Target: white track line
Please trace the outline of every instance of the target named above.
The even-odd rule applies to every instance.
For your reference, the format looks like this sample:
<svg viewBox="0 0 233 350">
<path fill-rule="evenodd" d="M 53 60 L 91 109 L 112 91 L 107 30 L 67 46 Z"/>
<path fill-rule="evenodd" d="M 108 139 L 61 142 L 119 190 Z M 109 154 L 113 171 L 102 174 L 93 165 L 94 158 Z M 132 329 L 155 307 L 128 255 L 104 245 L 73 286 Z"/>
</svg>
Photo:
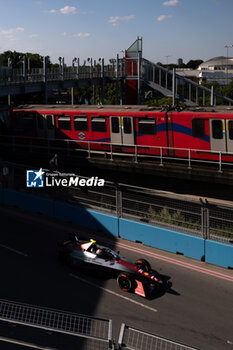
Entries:
<svg viewBox="0 0 233 350">
<path fill-rule="evenodd" d="M 4 248 L 20 255 L 27 257 L 29 255 L 25 253 L 10 247 L 2 244 L 0 244 L 0 247 Z"/>
<path fill-rule="evenodd" d="M 157 312 L 158 310 L 145 305 L 141 303 L 124 296 L 121 295 L 106 288 L 99 286 L 99 285 L 89 281 L 71 273 L 70 272 L 69 276 L 79 280 L 92 286 L 100 289 L 115 296 L 119 297 L 127 301 L 128 302 L 130 302 L 140 306 L 153 312 Z"/>
<path fill-rule="evenodd" d="M 152 258 L 157 259 L 183 267 L 189 269 L 217 278 L 220 278 L 228 281 L 233 282 L 233 276 L 226 274 L 194 264 L 193 264 L 163 255 L 145 250 L 137 247 L 128 245 L 120 242 L 118 242 L 117 245 L 122 248 L 126 250 L 135 252 L 148 256 Z M 102 241 L 108 243 L 114 245 L 111 240 L 104 240 Z"/>
</svg>

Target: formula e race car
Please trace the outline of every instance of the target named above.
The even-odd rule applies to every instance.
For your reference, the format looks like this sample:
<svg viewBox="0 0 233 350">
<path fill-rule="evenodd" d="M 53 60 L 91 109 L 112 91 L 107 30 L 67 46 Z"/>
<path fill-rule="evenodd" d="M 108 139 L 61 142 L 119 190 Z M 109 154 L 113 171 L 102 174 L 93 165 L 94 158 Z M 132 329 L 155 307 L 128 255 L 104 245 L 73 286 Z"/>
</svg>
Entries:
<svg viewBox="0 0 233 350">
<path fill-rule="evenodd" d="M 117 277 L 117 282 L 119 286 L 123 291 L 135 293 L 143 297 L 148 297 L 163 286 L 163 282 L 158 272 L 152 270 L 150 265 L 145 259 L 138 259 L 134 264 L 114 251 L 109 248 L 98 244 L 92 239 L 89 241 L 79 241 L 76 235 L 71 235 L 70 239 L 62 243 L 58 243 L 58 250 L 59 258 L 64 262 L 70 265 L 84 270 L 88 269 L 95 272 L 99 271 L 106 276 L 109 272 L 113 277 Z"/>
</svg>

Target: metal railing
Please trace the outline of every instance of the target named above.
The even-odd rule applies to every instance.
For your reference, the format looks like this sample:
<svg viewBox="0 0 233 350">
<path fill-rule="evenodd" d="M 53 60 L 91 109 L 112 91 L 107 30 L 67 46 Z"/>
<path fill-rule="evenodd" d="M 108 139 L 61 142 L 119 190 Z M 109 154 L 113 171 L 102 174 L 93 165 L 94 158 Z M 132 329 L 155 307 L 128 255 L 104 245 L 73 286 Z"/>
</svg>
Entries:
<svg viewBox="0 0 233 350">
<path fill-rule="evenodd" d="M 209 199 L 205 201 L 196 196 L 190 196 L 154 190 L 148 188 L 126 185 L 128 184 L 114 183 L 105 181 L 105 185 L 100 187 L 88 187 L 73 186 L 64 188 L 60 187 L 44 187 L 39 190 L 30 188 L 30 192 L 39 195 L 47 196 L 51 199 L 65 201 L 73 205 L 76 205 L 108 213 L 119 218 L 125 218 L 159 227 L 167 228 L 188 234 L 219 241 L 229 244 L 233 244 L 233 204 L 229 202 L 213 200 Z M 34 167 L 30 166 L 27 167 L 18 165 L 11 165 L 9 162 L 9 181 L 8 186 L 17 190 L 25 191 L 26 171 Z M 50 172 L 48 169 L 44 171 Z M 83 176 L 75 175 L 84 178 Z"/>
<path fill-rule="evenodd" d="M 0 320 L 38 328 L 57 332 L 79 337 L 85 338 L 85 348 L 83 345 L 81 349 L 92 350 L 107 350 L 114 349 L 112 335 L 112 321 L 78 314 L 31 305 L 0 299 Z"/>
<path fill-rule="evenodd" d="M 122 323 L 119 337 L 118 342 L 118 349 L 121 350 L 179 350 L 199 350 L 196 348 L 192 347 L 155 335 L 126 325 L 126 324 Z"/>
<path fill-rule="evenodd" d="M 167 96 L 171 96 L 175 99 L 179 99 L 186 104 L 191 106 L 200 105 L 207 105 L 205 104 L 213 105 L 220 104 L 223 102 L 230 104 L 233 103 L 232 99 L 215 92 L 214 93 L 214 88 L 210 89 L 195 82 L 176 73 L 174 68 L 173 71 L 163 67 L 148 60 L 144 59 L 142 61 L 143 68 L 142 69 L 142 78 L 151 88 L 159 91 Z"/>
<path fill-rule="evenodd" d="M 217 93 L 213 89 L 209 89 L 197 83 L 159 65 L 142 58 L 137 57 L 133 58 L 129 58 L 125 57 L 120 60 L 118 56 L 111 64 L 104 65 L 104 59 L 97 63 L 91 59 L 89 63 L 80 65 L 78 60 L 78 66 L 65 66 L 64 63 L 58 68 L 49 68 L 45 65 L 41 68 L 28 69 L 24 68 L 18 68 L 0 69 L 0 85 L 2 88 L 21 84 L 28 85 L 41 82 L 45 83 L 59 81 L 67 81 L 71 80 L 76 81 L 80 79 L 106 78 L 114 80 L 122 79 L 125 80 L 130 79 L 143 81 L 154 90 L 158 91 L 164 95 L 173 97 L 173 105 L 175 105 L 175 99 L 179 99 L 188 105 L 212 105 L 224 102 L 228 104 L 233 104 L 233 100 Z M 10 93 L 6 88 L 6 93 Z M 140 90 L 137 94 L 141 95 Z"/>
<path fill-rule="evenodd" d="M 90 158 L 94 155 L 107 157 L 111 161 L 120 157 L 131 157 L 133 162 L 144 161 L 150 162 L 155 160 L 159 162 L 159 166 L 164 166 L 168 161 L 177 162 L 178 161 L 185 165 L 188 169 L 192 169 L 192 166 L 196 164 L 201 165 L 201 164 L 214 166 L 219 173 L 223 172 L 223 168 L 232 168 L 233 162 L 233 152 L 229 152 L 183 148 L 141 145 L 121 144 L 106 142 L 73 140 L 74 139 L 60 139 L 33 137 L 12 136 L 8 135 L 1 135 L 0 145 L 4 146 L 13 150 L 22 148 L 29 152 L 45 151 L 49 154 L 59 151 L 64 153 L 69 156 L 79 153 L 85 153 L 86 157 Z"/>
<path fill-rule="evenodd" d="M 83 350 L 115 350 L 113 349 L 124 350 L 199 350 L 197 348 L 191 347 L 145 331 L 130 327 L 123 323 L 121 325 L 120 331 L 118 339 L 118 344 L 116 344 L 112 336 L 112 321 L 110 320 L 83 315 L 32 305 L 1 299 L 0 300 L 0 320 L 29 327 L 57 332 L 59 333 L 77 337 L 76 346 Z M 31 344 L 34 349 L 35 345 L 21 340 L 15 343 L 19 345 L 30 347 Z M 12 339 L 1 337 L 0 341 L 12 342 Z"/>
</svg>

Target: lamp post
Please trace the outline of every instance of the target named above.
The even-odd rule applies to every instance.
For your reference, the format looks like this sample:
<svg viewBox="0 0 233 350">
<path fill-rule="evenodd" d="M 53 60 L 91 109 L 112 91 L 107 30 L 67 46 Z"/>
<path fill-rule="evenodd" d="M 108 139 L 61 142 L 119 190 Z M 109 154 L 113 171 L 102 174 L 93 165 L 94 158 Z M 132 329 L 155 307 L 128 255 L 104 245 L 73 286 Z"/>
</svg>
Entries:
<svg viewBox="0 0 233 350">
<path fill-rule="evenodd" d="M 233 46 L 233 45 L 226 45 L 223 47 L 227 49 L 227 61 L 226 68 L 227 82 L 227 86 L 228 84 L 228 52 L 229 48 L 232 48 Z"/>
<path fill-rule="evenodd" d="M 166 57 L 166 63 L 167 67 L 166 67 L 168 70 L 168 58 L 172 56 L 170 55 L 166 55 L 163 57 Z"/>
</svg>

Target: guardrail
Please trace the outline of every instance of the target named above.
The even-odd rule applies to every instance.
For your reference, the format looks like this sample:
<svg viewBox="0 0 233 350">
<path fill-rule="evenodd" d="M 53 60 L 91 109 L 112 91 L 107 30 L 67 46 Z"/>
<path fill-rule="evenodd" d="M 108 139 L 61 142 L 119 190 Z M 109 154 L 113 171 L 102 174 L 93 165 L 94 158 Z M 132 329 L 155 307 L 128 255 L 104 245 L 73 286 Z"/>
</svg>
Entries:
<svg viewBox="0 0 233 350">
<path fill-rule="evenodd" d="M 196 348 L 192 347 L 155 335 L 126 325 L 126 324 L 122 323 L 119 337 L 118 342 L 118 349 L 121 350 L 199 350 Z"/>
<path fill-rule="evenodd" d="M 228 152 L 185 148 L 167 147 L 143 145 L 118 144 L 109 142 L 86 141 L 69 139 L 58 139 L 48 138 L 1 135 L 1 145 L 9 147 L 14 151 L 17 148 L 24 148 L 31 152 L 35 150 L 43 150 L 50 154 L 59 151 L 61 151 L 68 156 L 78 152 L 85 152 L 87 158 L 91 158 L 92 156 L 97 154 L 106 157 L 111 161 L 120 157 L 131 157 L 133 162 L 137 163 L 138 161 L 145 160 L 150 161 L 156 160 L 159 162 L 159 166 L 164 166 L 169 161 L 175 162 L 179 161 L 186 165 L 188 169 L 192 170 L 192 165 L 197 164 L 214 165 L 219 173 L 223 172 L 223 167 L 232 167 L 233 161 L 233 152 Z M 223 157 L 228 157 L 229 161 L 223 161 Z M 171 155 L 176 154 L 176 156 Z"/>
<path fill-rule="evenodd" d="M 84 188 L 77 186 L 71 186 L 66 189 L 59 187 L 53 187 L 53 190 L 48 192 L 48 187 L 40 188 L 39 194 L 37 189 L 30 188 L 30 193 L 36 195 L 40 194 L 51 199 L 63 201 L 72 205 L 76 205 L 114 215 L 117 218 L 127 219 L 162 228 L 174 230 L 183 233 L 228 244 L 233 244 L 233 204 L 230 202 L 213 200 L 209 199 L 205 201 L 196 196 L 189 196 L 161 191 L 119 183 L 117 184 L 105 181 L 104 187 L 89 187 L 85 190 Z M 6 163 L 9 168 L 8 182 L 7 187 L 25 192 L 26 171 L 34 167 L 29 166 L 13 165 Z M 47 173 L 52 171 L 44 169 Z"/>
<path fill-rule="evenodd" d="M 57 332 L 79 337 L 85 338 L 85 350 L 109 350 L 114 349 L 112 334 L 112 320 L 108 320 L 104 319 L 91 317 L 89 316 L 41 307 L 0 299 L 0 320 L 38 328 Z"/>
<path fill-rule="evenodd" d="M 84 341 L 76 341 L 77 348 L 84 350 L 124 350 L 197 350 L 199 349 L 181 344 L 163 337 L 130 327 L 122 322 L 117 345 L 112 336 L 112 321 L 105 319 L 92 317 L 48 308 L 11 301 L 0 298 L 0 320 L 20 325 L 58 332 L 77 337 Z M 35 344 L 30 344 L 20 340 L 17 344 L 30 347 L 30 345 L 37 347 Z M 1 337 L 0 341 L 4 341 L 11 342 L 12 339 Z"/>
<path fill-rule="evenodd" d="M 79 64 L 76 66 L 61 66 L 58 68 L 35 68 L 28 70 L 20 68 L 12 68 L 6 71 L 2 70 L 0 72 L 0 86 L 8 86 L 16 84 L 23 84 L 27 83 L 30 84 L 42 82 L 46 81 L 48 82 L 52 81 L 65 80 L 91 79 L 96 78 L 104 78 L 121 79 L 126 78 L 126 71 L 125 66 L 127 60 L 127 65 L 135 65 L 131 59 L 118 59 L 118 67 L 116 64 L 112 64 L 104 65 L 104 59 L 101 59 L 101 62 L 96 63 L 92 64 L 91 62 L 87 64 L 85 62 L 83 65 Z"/>
</svg>

